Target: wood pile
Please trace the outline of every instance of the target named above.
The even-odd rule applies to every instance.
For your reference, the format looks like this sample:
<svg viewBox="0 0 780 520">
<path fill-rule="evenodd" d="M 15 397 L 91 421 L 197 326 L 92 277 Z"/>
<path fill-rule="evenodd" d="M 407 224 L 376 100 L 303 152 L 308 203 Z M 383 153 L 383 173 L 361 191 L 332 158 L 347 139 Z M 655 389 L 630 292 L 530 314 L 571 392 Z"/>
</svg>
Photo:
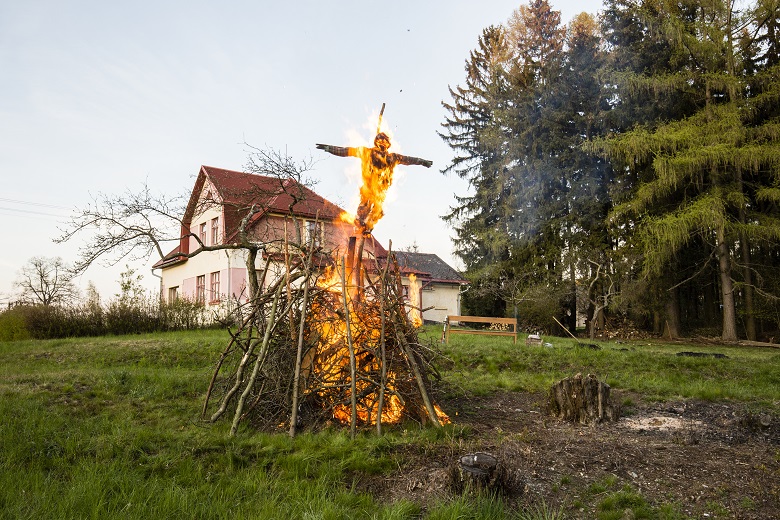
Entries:
<svg viewBox="0 0 780 520">
<path fill-rule="evenodd" d="M 324 269 L 315 266 L 311 254 L 303 250 L 285 261 L 284 275 L 266 283 L 272 277 L 266 272 L 259 273 L 261 291 L 243 308 L 245 316 L 240 325 L 231 332 L 231 340 L 217 361 L 202 410 L 203 418 L 213 422 L 226 415 L 232 415 L 231 436 L 242 423 L 264 431 L 287 429 L 292 436 L 301 428 L 316 428 L 334 424 L 349 425 L 353 436 L 358 427 L 374 427 L 381 434 L 383 424 L 412 420 L 439 426 L 449 418 L 433 403 L 430 393 L 432 381 L 439 376 L 431 360 L 436 354 L 432 346 L 421 345 L 406 310 L 398 267 L 391 254 L 389 261 L 380 265 L 375 258 L 372 275 L 363 274 L 360 288 L 350 287 L 350 276 L 344 258 Z"/>
</svg>

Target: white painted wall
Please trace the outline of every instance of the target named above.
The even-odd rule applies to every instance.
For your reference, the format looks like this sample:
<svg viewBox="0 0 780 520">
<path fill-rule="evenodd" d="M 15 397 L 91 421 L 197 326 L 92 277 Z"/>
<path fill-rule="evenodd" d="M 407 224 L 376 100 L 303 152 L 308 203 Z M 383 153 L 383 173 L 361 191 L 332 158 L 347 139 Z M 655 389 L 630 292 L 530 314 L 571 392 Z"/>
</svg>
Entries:
<svg viewBox="0 0 780 520">
<path fill-rule="evenodd" d="M 423 313 L 423 319 L 427 321 L 431 321 L 443 323 L 447 315 L 460 315 L 460 286 L 456 285 L 439 283 L 432 283 L 427 288 L 422 290 L 422 308 L 434 306 L 434 308 Z"/>
</svg>

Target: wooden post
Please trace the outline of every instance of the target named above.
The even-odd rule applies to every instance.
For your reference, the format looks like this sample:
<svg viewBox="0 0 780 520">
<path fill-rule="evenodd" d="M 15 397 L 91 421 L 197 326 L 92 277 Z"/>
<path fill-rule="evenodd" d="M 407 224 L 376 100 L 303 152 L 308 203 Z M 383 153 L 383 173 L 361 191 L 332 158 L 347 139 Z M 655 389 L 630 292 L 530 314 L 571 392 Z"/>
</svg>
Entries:
<svg viewBox="0 0 780 520">
<path fill-rule="evenodd" d="M 293 390 L 289 433 L 290 437 L 294 437 L 296 433 L 298 414 L 298 410 L 300 379 L 303 349 L 305 323 L 307 315 L 308 298 L 310 283 L 311 266 L 314 247 L 310 247 L 306 263 L 304 267 L 305 273 L 303 299 L 299 326 L 296 359 L 293 383 Z"/>
<path fill-rule="evenodd" d="M 352 340 L 350 318 L 345 271 L 346 268 L 344 256 L 341 260 L 341 274 L 343 301 L 345 316 L 346 331 L 350 362 L 350 382 L 351 404 L 351 415 L 350 424 L 351 438 L 354 439 L 356 432 L 357 407 L 356 384 L 356 363 L 354 347 Z"/>
<path fill-rule="evenodd" d="M 382 435 L 382 416 L 386 386 L 387 373 L 386 360 L 386 310 L 385 305 L 387 278 L 387 273 L 390 262 L 386 262 L 381 274 L 379 281 L 380 285 L 380 360 L 381 366 L 380 385 L 377 410 L 377 417 L 376 422 L 378 435 Z M 392 241 L 389 241 L 388 254 L 392 249 Z"/>
<path fill-rule="evenodd" d="M 354 285 L 355 300 L 360 300 L 362 296 L 363 288 L 363 252 L 365 241 L 365 237 L 362 233 L 357 239 L 357 244 L 353 267 Z"/>
</svg>

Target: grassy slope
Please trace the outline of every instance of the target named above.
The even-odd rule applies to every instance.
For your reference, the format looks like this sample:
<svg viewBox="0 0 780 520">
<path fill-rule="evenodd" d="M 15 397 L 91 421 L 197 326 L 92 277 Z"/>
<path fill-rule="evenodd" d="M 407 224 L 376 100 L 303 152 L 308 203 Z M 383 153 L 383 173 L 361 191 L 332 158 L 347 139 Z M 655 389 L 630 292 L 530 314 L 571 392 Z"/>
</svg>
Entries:
<svg viewBox="0 0 780 520">
<path fill-rule="evenodd" d="M 355 478 L 363 474 L 387 472 L 396 467 L 392 447 L 410 443 L 447 444 L 460 434 L 456 426 L 439 431 L 412 429 L 392 432 L 380 439 L 368 433 L 353 441 L 338 431 L 302 435 L 291 441 L 285 435 L 243 434 L 227 440 L 227 421 L 213 426 L 198 422 L 198 413 L 213 364 L 225 342 L 224 332 L 211 331 L 102 338 L 0 343 L 0 518 L 285 518 L 414 518 L 421 510 L 411 503 L 377 504 L 371 497 L 350 491 Z M 629 351 L 614 351 L 626 345 L 614 345 L 599 351 L 572 348 L 570 340 L 552 338 L 553 348 L 513 346 L 506 338 L 458 336 L 446 347 L 445 378 L 461 389 L 482 393 L 503 389 L 544 390 L 553 380 L 578 371 L 596 373 L 614 385 L 658 397 L 685 396 L 750 400 L 766 405 L 780 400 L 780 354 L 776 350 L 707 348 L 698 350 L 726 353 L 730 359 L 680 358 L 672 354 L 695 347 L 632 344 Z M 425 512 L 428 518 L 502 518 L 506 512 L 500 502 L 455 500 Z M 437 338 L 441 329 L 428 331 Z"/>
</svg>

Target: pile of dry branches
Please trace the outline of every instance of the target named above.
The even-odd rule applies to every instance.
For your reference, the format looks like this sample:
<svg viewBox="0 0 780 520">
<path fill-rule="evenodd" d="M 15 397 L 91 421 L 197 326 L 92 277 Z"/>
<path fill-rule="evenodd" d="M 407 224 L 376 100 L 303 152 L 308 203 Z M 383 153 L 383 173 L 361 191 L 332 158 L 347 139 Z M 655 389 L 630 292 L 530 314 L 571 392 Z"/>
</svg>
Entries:
<svg viewBox="0 0 780 520">
<path fill-rule="evenodd" d="M 315 428 L 334 423 L 349 424 L 353 436 L 357 427 L 372 425 L 381 433 L 382 425 L 408 419 L 438 425 L 447 420 L 430 398 L 430 376 L 439 376 L 431 361 L 434 350 L 421 344 L 407 314 L 398 267 L 392 254 L 382 265 L 373 258 L 373 272 L 360 287 L 348 284 L 344 258 L 322 269 L 322 259 L 302 248 L 297 256 L 285 258 L 283 276 L 270 276 L 267 270 L 260 272 L 257 294 L 243 307 L 244 317 L 218 361 L 203 405 L 203 417 L 213 422 L 232 413 L 231 436 L 243 422 L 267 432 L 287 428 L 292 436 L 301 428 Z"/>
</svg>

